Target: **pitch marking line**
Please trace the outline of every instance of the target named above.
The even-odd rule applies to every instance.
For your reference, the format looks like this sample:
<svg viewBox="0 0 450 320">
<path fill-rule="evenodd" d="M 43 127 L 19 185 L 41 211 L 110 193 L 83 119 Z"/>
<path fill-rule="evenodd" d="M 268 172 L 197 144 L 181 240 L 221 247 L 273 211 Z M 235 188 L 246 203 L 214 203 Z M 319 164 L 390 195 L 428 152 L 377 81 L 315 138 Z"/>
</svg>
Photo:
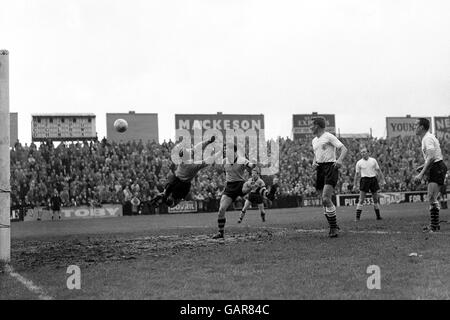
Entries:
<svg viewBox="0 0 450 320">
<path fill-rule="evenodd" d="M 417 234 L 419 233 L 422 234 L 426 234 L 428 233 L 416 232 L 411 232 L 391 231 L 371 230 L 363 230 L 359 231 L 355 230 L 342 230 L 343 233 L 365 234 Z M 329 230 L 323 229 L 296 229 L 295 232 L 302 233 L 321 233 L 326 232 Z M 436 232 L 435 234 L 449 235 L 450 233 L 446 232 Z"/>
<path fill-rule="evenodd" d="M 398 231 L 384 231 L 374 230 L 370 231 L 370 230 L 365 231 L 347 230 L 343 230 L 342 232 L 350 233 L 363 234 L 402 234 L 402 232 Z M 320 233 L 327 232 L 327 230 L 325 229 L 296 229 L 295 232 L 302 233 Z"/>
<path fill-rule="evenodd" d="M 37 295 L 40 300 L 53 300 L 53 297 L 47 295 L 43 289 L 36 285 L 30 280 L 27 279 L 18 273 L 14 271 L 13 267 L 9 265 L 5 265 L 5 271 L 12 277 L 18 281 L 25 286 L 28 290 Z"/>
<path fill-rule="evenodd" d="M 213 229 L 218 227 L 215 225 L 206 225 L 192 226 L 186 225 L 188 226 L 178 226 L 167 228 L 170 229 L 196 229 L 194 228 L 203 229 L 208 228 Z M 278 227 L 264 226 L 256 226 L 244 224 L 244 225 L 238 227 L 247 227 L 257 229 L 263 229 L 282 230 L 287 230 L 287 228 Z M 229 226 L 237 226 L 230 223 Z"/>
</svg>

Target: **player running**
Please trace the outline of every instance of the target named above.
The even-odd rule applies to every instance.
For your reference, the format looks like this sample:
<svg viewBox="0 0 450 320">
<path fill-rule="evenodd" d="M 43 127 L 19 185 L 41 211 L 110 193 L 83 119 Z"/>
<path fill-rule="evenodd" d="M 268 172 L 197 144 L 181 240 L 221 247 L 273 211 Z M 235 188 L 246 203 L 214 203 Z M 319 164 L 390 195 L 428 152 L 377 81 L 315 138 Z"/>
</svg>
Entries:
<svg viewBox="0 0 450 320">
<path fill-rule="evenodd" d="M 263 198 L 268 198 L 269 192 L 266 188 L 264 181 L 260 178 L 258 166 L 252 169 L 252 177 L 248 181 L 244 183 L 243 192 L 249 192 L 248 197 L 245 201 L 243 208 L 242 208 L 240 217 L 237 223 L 241 223 L 246 213 L 246 211 L 253 203 L 257 204 L 258 208 L 259 208 L 262 221 L 265 222 L 265 214 Z"/>
<path fill-rule="evenodd" d="M 443 157 L 439 142 L 435 136 L 429 132 L 430 122 L 427 118 L 419 118 L 416 122 L 416 135 L 421 136 L 421 148 L 425 161 L 424 165 L 418 168 L 420 171 L 418 175 L 414 177 L 415 182 L 420 182 L 424 179 L 427 180 L 428 188 L 428 197 L 430 204 L 429 210 L 430 212 L 430 220 L 431 222 L 429 226 L 424 227 L 423 231 L 433 233 L 440 230 L 439 212 L 440 208 L 438 199 L 440 191 L 440 187 L 444 184 L 447 168 L 443 160 Z"/>
<path fill-rule="evenodd" d="M 317 168 L 316 190 L 322 194 L 322 201 L 325 211 L 324 213 L 330 227 L 329 236 L 333 238 L 338 236 L 338 228 L 336 214 L 336 208 L 332 201 L 332 196 L 338 180 L 339 174 L 339 169 L 342 165 L 343 160 L 347 153 L 347 148 L 332 134 L 326 131 L 325 130 L 326 124 L 324 118 L 314 118 L 310 129 L 315 136 L 312 141 L 312 143 L 314 154 L 313 166 Z M 340 149 L 340 156 L 336 161 L 336 149 Z"/>
<path fill-rule="evenodd" d="M 206 167 L 210 164 L 214 164 L 214 159 L 222 154 L 222 150 L 208 158 L 197 163 L 194 159 L 194 150 L 201 147 L 201 151 L 208 145 L 215 141 L 215 137 L 213 136 L 208 140 L 204 141 L 191 148 L 182 148 L 179 152 L 179 157 L 184 160 L 177 166 L 175 173 L 170 176 L 163 192 L 155 196 L 150 202 L 150 204 L 159 206 L 161 203 L 165 203 L 168 207 L 173 207 L 183 200 L 187 200 L 190 199 L 190 194 L 191 182 L 200 170 Z"/>
<path fill-rule="evenodd" d="M 359 182 L 360 189 L 360 195 L 356 210 L 356 221 L 360 221 L 360 217 L 362 212 L 364 201 L 368 192 L 371 192 L 374 205 L 374 208 L 377 220 L 383 220 L 380 214 L 379 201 L 379 196 L 378 192 L 380 188 L 378 181 L 378 175 L 380 178 L 380 182 L 382 185 L 386 182 L 376 159 L 372 157 L 369 157 L 369 153 L 366 147 L 361 149 L 362 160 L 361 158 L 356 164 L 354 180 L 354 189 L 356 189 L 358 179 L 360 176 L 360 184 Z"/>
<path fill-rule="evenodd" d="M 214 239 L 224 239 L 224 230 L 226 222 L 226 218 L 225 213 L 229 206 L 235 201 L 238 196 L 243 197 L 245 194 L 243 190 L 243 186 L 246 180 L 244 174 L 248 168 L 253 169 L 256 165 L 250 162 L 249 160 L 242 156 L 238 155 L 236 144 L 229 144 L 224 147 L 225 155 L 227 150 L 232 150 L 232 161 L 228 161 L 228 156 L 224 160 L 224 164 L 226 185 L 221 197 L 218 215 L 218 226 L 219 232 L 212 237 Z"/>
</svg>

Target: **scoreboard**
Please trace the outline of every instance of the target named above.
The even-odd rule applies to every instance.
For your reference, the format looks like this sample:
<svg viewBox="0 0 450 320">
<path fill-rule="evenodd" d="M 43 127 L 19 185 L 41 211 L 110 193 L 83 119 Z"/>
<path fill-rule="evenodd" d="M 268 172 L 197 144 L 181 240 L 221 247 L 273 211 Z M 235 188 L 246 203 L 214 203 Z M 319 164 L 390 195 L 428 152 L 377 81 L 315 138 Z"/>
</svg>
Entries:
<svg viewBox="0 0 450 320">
<path fill-rule="evenodd" d="M 80 114 L 75 113 L 71 114 L 36 114 L 32 115 L 32 123 L 31 127 L 32 133 L 32 141 L 43 141 L 50 140 L 63 141 L 92 140 L 97 138 L 95 118 L 96 119 L 95 114 Z"/>
<path fill-rule="evenodd" d="M 307 138 L 312 138 L 313 134 L 310 128 L 313 118 L 320 117 L 324 118 L 326 125 L 326 130 L 332 134 L 336 134 L 336 123 L 334 114 L 318 114 L 316 111 L 311 114 L 293 114 L 293 120 L 292 135 L 294 140 L 302 139 Z"/>
</svg>

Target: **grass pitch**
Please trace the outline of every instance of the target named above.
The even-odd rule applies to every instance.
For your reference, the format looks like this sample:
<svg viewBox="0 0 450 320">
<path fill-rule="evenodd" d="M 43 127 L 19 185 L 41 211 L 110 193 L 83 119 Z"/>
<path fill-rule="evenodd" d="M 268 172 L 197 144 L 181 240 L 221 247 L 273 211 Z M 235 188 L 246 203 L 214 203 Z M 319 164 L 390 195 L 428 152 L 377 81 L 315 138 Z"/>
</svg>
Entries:
<svg viewBox="0 0 450 320">
<path fill-rule="evenodd" d="M 326 220 L 320 208 L 302 208 L 278 210 L 267 210 L 267 221 L 263 224 L 256 210 L 248 211 L 242 224 L 237 224 L 239 212 L 228 212 L 224 241 L 211 240 L 210 236 L 217 230 L 217 213 L 159 215 L 64 221 L 50 221 L 14 223 L 12 229 L 12 265 L 16 271 L 56 299 L 287 299 L 450 299 L 450 275 L 447 270 L 450 263 L 450 224 L 441 222 L 441 232 L 436 234 L 422 234 L 422 226 L 428 224 L 427 203 L 385 206 L 381 208 L 384 220 L 376 222 L 373 207 L 364 206 L 361 222 L 354 222 L 354 208 L 340 207 L 337 212 L 341 232 L 339 238 L 329 240 Z M 34 299 L 39 298 L 6 273 L 0 275 L 0 299 Z M 69 265 L 78 265 L 81 270 L 81 290 L 68 290 L 66 283 L 69 276 L 66 272 Z M 381 289 L 368 290 L 367 285 L 367 268 L 372 265 L 379 266 L 381 273 Z M 449 210 L 441 210 L 441 220 L 448 220 Z"/>
</svg>

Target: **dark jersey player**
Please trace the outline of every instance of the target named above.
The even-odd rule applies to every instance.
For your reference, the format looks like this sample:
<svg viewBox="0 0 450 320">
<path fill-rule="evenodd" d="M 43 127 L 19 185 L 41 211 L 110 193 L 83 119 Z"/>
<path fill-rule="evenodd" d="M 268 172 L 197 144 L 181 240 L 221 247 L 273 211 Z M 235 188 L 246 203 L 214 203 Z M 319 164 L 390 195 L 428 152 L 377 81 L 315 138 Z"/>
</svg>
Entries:
<svg viewBox="0 0 450 320">
<path fill-rule="evenodd" d="M 216 157 L 222 154 L 222 149 L 221 151 L 206 159 L 199 161 L 194 161 L 194 150 L 200 147 L 203 152 L 204 147 L 215 141 L 215 137 L 213 135 L 209 140 L 201 142 L 192 148 L 182 148 L 179 152 L 179 157 L 183 160 L 178 165 L 173 175 L 170 175 L 166 184 L 163 192 L 155 196 L 149 203 L 153 205 L 158 205 L 164 202 L 168 207 L 173 207 L 183 200 L 188 200 L 190 194 L 191 182 L 196 176 L 199 171 L 211 164 L 213 164 Z"/>
<path fill-rule="evenodd" d="M 224 230 L 226 222 L 226 218 L 225 213 L 229 206 L 239 197 L 243 197 L 245 194 L 243 187 L 246 180 L 245 174 L 246 170 L 254 168 L 257 164 L 250 163 L 250 161 L 244 157 L 239 155 L 235 144 L 227 144 L 224 150 L 226 154 L 228 149 L 229 151 L 230 157 L 227 156 L 224 160 L 224 165 L 226 185 L 221 197 L 218 215 L 218 226 L 219 232 L 213 236 L 213 239 L 224 239 Z"/>
<path fill-rule="evenodd" d="M 259 177 L 259 171 L 258 167 L 252 168 L 252 177 L 248 181 L 244 183 L 243 189 L 244 193 L 249 191 L 248 196 L 241 211 L 241 214 L 238 223 L 241 223 L 246 213 L 246 211 L 252 204 L 256 204 L 260 212 L 261 218 L 264 223 L 265 221 L 265 216 L 264 203 L 263 199 L 268 197 L 269 192 L 266 188 L 264 181 Z"/>
</svg>

